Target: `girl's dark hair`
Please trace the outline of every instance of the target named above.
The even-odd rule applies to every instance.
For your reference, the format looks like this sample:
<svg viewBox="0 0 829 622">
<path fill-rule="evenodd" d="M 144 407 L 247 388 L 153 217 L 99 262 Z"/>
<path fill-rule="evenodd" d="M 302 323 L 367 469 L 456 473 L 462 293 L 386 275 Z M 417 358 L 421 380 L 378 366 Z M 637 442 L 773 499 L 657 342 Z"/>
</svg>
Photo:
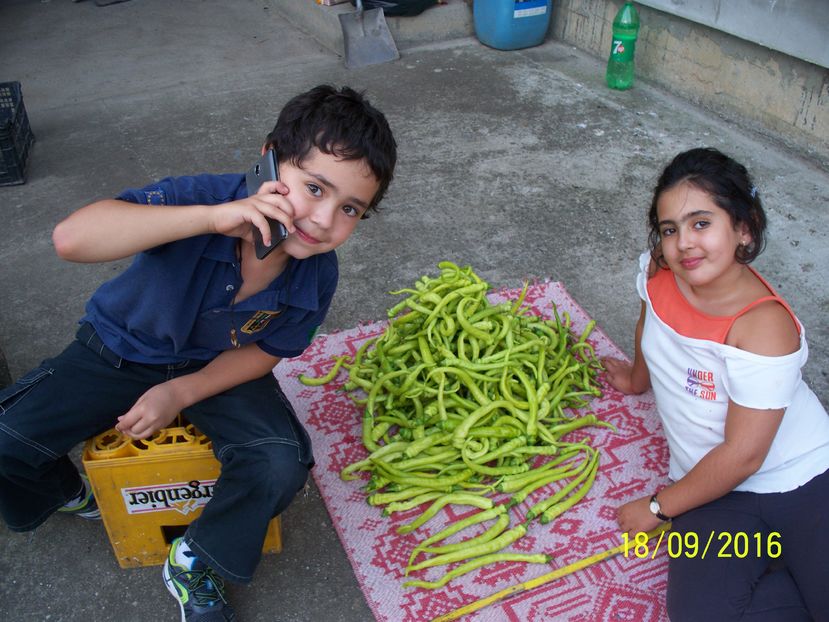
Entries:
<svg viewBox="0 0 829 622">
<path fill-rule="evenodd" d="M 291 99 L 281 111 L 273 131 L 267 136 L 266 145 L 275 149 L 279 159 L 301 166 L 308 153 L 315 147 L 324 153 L 348 160 L 365 160 L 372 173 L 379 183 L 379 188 L 368 208 L 376 210 L 392 179 L 397 155 L 395 141 L 385 116 L 370 104 L 363 95 L 348 87 L 343 87 L 339 90 L 329 85 L 320 85 Z"/>
<path fill-rule="evenodd" d="M 658 225 L 657 204 L 662 193 L 684 182 L 708 194 L 717 206 L 729 213 L 735 228 L 744 222 L 753 240 L 745 246 L 738 246 L 735 253 L 736 261 L 746 264 L 752 262 L 765 248 L 765 233 L 767 221 L 758 192 L 744 166 L 714 148 L 696 148 L 678 154 L 662 173 L 655 187 L 648 217 L 649 227 L 649 246 L 653 259 L 660 265 L 664 265 L 664 258 L 661 252 L 661 238 Z"/>
</svg>

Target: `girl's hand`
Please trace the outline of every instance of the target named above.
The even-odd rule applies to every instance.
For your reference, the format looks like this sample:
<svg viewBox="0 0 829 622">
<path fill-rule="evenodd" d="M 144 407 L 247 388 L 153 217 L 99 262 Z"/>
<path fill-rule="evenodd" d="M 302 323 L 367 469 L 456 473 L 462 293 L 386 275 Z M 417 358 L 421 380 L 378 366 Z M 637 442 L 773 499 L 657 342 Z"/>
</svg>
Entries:
<svg viewBox="0 0 829 622">
<path fill-rule="evenodd" d="M 621 360 L 612 358 L 603 358 L 602 363 L 606 370 L 606 377 L 609 384 L 617 390 L 625 394 L 637 394 L 643 392 L 636 385 L 634 381 L 634 365 Z"/>
<path fill-rule="evenodd" d="M 258 228 L 265 243 L 271 245 L 271 232 L 266 217 L 279 221 L 292 233 L 295 229 L 293 224 L 294 208 L 287 197 L 289 187 L 280 181 L 263 182 L 258 193 L 249 197 L 217 206 L 210 211 L 210 228 L 212 232 L 234 237 L 242 238 L 249 242 L 253 242 L 252 226 Z"/>
<path fill-rule="evenodd" d="M 144 439 L 170 424 L 181 411 L 184 405 L 178 397 L 173 385 L 169 381 L 153 387 L 143 394 L 129 411 L 118 418 L 118 422 L 115 427 L 118 431 L 134 439 Z"/>
<path fill-rule="evenodd" d="M 650 497 L 644 497 L 622 505 L 617 511 L 617 521 L 623 532 L 627 532 L 630 536 L 634 536 L 639 532 L 647 532 L 652 530 L 659 526 L 662 522 L 649 510 Z"/>
<path fill-rule="evenodd" d="M 643 300 L 641 307 L 640 316 L 636 326 L 635 335 L 635 352 L 632 364 L 615 358 L 602 358 L 602 364 L 606 371 L 606 379 L 613 388 L 627 395 L 645 393 L 650 387 L 650 375 L 642 352 L 641 345 L 646 313 L 646 307 Z"/>
</svg>

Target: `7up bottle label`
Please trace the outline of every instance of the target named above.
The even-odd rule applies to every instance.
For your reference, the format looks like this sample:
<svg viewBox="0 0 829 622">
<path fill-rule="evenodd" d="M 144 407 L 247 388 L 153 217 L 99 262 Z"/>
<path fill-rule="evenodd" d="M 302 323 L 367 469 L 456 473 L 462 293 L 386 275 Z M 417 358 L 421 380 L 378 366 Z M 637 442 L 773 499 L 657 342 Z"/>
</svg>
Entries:
<svg viewBox="0 0 829 622">
<path fill-rule="evenodd" d="M 612 60 L 618 62 L 629 62 L 633 61 L 635 48 L 635 39 L 614 38 L 612 42 L 611 55 Z"/>
</svg>

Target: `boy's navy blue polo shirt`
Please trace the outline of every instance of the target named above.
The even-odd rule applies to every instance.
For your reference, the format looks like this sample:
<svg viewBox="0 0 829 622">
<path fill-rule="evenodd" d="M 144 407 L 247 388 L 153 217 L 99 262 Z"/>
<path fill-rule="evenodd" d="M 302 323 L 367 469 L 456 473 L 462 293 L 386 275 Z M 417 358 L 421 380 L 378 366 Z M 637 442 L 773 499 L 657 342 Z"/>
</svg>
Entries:
<svg viewBox="0 0 829 622">
<path fill-rule="evenodd" d="M 291 258 L 285 270 L 264 290 L 232 306 L 232 301 L 242 282 L 240 265 L 236 253 L 237 238 L 214 234 L 197 236 L 173 242 L 139 253 L 124 272 L 101 286 L 87 304 L 84 321 L 91 323 L 107 347 L 126 360 L 142 363 L 176 363 L 186 359 L 211 360 L 223 351 L 232 348 L 230 333 L 233 328 L 241 346 L 255 341 L 264 352 L 279 357 L 295 357 L 305 350 L 328 311 L 338 280 L 337 258 L 334 251 L 300 260 Z M 144 188 L 125 190 L 117 199 L 150 205 L 216 205 L 247 197 L 244 175 L 226 174 L 165 179 Z"/>
</svg>

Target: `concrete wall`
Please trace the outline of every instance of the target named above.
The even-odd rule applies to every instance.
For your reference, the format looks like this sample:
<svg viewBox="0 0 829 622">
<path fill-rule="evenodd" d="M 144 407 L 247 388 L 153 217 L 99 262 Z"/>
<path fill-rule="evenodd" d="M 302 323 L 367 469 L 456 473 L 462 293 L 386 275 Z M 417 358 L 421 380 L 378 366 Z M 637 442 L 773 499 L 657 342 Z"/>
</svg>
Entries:
<svg viewBox="0 0 829 622">
<path fill-rule="evenodd" d="M 821 66 L 829 69 L 829 3 L 824 0 L 638 0 L 638 4 L 646 5 L 687 19 Z"/>
<path fill-rule="evenodd" d="M 688 100 L 729 117 L 740 119 L 759 131 L 769 130 L 829 171 L 829 71 L 825 68 L 665 12 L 637 4 L 640 15 L 640 34 L 636 49 L 637 76 L 659 85 Z M 554 3 L 550 35 L 600 57 L 607 57 L 610 49 L 613 17 L 623 2 L 617 0 L 559 0 Z"/>
</svg>

